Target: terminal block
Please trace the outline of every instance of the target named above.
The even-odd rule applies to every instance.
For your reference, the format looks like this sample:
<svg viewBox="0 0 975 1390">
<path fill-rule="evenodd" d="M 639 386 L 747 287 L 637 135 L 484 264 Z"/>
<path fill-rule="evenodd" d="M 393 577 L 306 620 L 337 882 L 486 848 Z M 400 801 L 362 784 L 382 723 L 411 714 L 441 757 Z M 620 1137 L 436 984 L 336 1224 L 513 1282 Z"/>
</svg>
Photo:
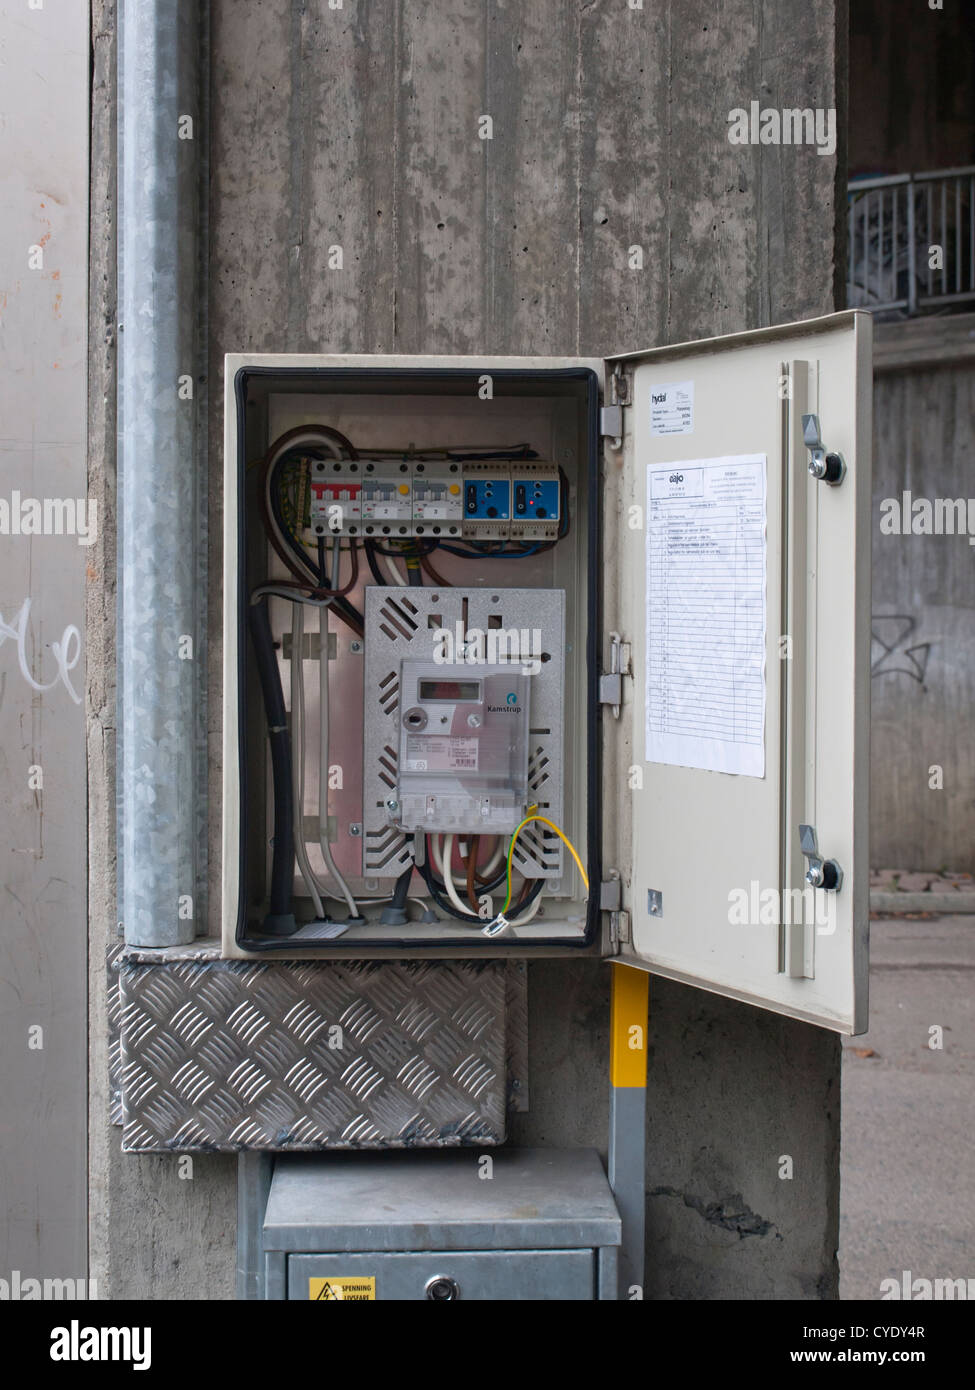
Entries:
<svg viewBox="0 0 975 1390">
<path fill-rule="evenodd" d="M 555 540 L 559 534 L 561 519 L 561 484 L 558 469 L 555 465 L 544 463 L 512 464 L 512 513 L 510 536 L 512 540 Z"/>
<path fill-rule="evenodd" d="M 472 539 L 482 540 L 507 539 L 510 533 L 511 511 L 511 471 L 509 465 L 486 461 L 482 463 L 466 464 L 464 469 L 463 490 L 463 535 Z"/>
</svg>

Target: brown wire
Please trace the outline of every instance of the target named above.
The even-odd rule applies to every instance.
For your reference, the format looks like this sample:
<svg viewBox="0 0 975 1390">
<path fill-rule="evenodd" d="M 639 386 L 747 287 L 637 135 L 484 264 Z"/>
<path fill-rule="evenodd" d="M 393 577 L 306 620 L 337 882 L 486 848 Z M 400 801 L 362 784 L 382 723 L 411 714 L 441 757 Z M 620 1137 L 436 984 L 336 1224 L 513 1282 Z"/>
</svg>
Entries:
<svg viewBox="0 0 975 1390">
<path fill-rule="evenodd" d="M 483 886 L 491 880 L 491 875 L 483 874 L 477 869 L 475 875 L 476 881 Z M 495 851 L 498 836 L 490 837 L 492 842 L 490 846 L 487 857 L 488 862 Z M 480 839 L 489 837 L 478 837 Z"/>
<path fill-rule="evenodd" d="M 427 555 L 423 554 L 419 556 L 421 566 L 434 581 L 434 583 L 441 587 L 453 587 L 452 583 L 444 578 L 434 567 L 430 561 Z"/>
<path fill-rule="evenodd" d="M 469 851 L 465 862 L 466 874 L 466 888 L 468 900 L 473 910 L 479 913 L 480 905 L 476 895 L 475 884 L 476 864 L 479 841 L 480 836 L 473 836 L 469 844 Z M 445 874 L 448 869 L 445 865 Z"/>
</svg>

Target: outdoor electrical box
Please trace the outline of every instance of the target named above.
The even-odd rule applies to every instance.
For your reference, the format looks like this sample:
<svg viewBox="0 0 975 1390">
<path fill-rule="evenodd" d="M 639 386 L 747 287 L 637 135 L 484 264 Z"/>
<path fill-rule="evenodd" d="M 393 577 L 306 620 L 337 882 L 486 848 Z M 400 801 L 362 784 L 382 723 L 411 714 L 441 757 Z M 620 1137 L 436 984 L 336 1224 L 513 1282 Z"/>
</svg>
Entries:
<svg viewBox="0 0 975 1390">
<path fill-rule="evenodd" d="M 589 952 L 848 1033 L 866 1027 L 867 781 L 870 627 L 871 317 L 853 312 L 609 359 L 231 354 L 226 360 L 223 886 L 223 954 L 282 959 L 522 956 Z"/>
<path fill-rule="evenodd" d="M 576 1301 L 617 1300 L 621 1221 L 598 1154 L 594 1150 L 502 1149 L 490 1156 L 491 1172 L 479 1171 L 477 1154 L 461 1152 L 282 1158 L 277 1160 L 262 1221 L 259 1288 L 266 1299 L 329 1301 Z"/>
</svg>

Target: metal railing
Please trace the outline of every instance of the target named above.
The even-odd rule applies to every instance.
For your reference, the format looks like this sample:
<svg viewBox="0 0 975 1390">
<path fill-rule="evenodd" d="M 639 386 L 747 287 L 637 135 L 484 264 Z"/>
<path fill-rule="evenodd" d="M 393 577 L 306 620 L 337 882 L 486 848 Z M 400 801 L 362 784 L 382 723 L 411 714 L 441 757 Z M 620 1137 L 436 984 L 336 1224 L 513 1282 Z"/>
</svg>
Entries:
<svg viewBox="0 0 975 1390">
<path fill-rule="evenodd" d="M 848 307 L 865 307 L 875 311 L 902 311 L 910 316 L 975 299 L 975 165 L 929 172 L 852 180 L 848 186 Z"/>
</svg>

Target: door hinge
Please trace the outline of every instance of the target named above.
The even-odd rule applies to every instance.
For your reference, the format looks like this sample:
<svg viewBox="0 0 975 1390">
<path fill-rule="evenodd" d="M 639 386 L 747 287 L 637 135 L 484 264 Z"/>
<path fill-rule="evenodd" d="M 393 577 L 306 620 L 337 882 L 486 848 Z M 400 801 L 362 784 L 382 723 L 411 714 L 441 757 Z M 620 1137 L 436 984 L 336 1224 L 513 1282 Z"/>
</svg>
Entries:
<svg viewBox="0 0 975 1390">
<path fill-rule="evenodd" d="M 613 947 L 618 949 L 620 946 L 631 942 L 630 915 L 627 911 L 623 909 L 609 913 L 610 927 L 610 942 Z"/>
<path fill-rule="evenodd" d="M 600 434 L 604 437 L 609 437 L 617 440 L 621 439 L 623 431 L 622 414 L 622 404 L 610 404 L 600 407 Z"/>
<path fill-rule="evenodd" d="M 631 938 L 629 913 L 622 908 L 622 883 L 619 871 L 611 868 L 607 873 L 607 877 L 600 883 L 600 909 L 609 914 L 609 936 L 612 947 L 617 951 L 620 945 L 629 942 Z"/>
<path fill-rule="evenodd" d="M 630 643 L 625 643 L 619 633 L 614 632 L 610 633 L 610 670 L 600 675 L 599 684 L 599 702 L 612 707 L 614 718 L 619 718 L 623 699 L 623 677 L 630 673 Z"/>
<path fill-rule="evenodd" d="M 621 910 L 621 879 L 618 869 L 609 869 L 607 878 L 600 883 L 600 910 L 613 912 Z"/>
<path fill-rule="evenodd" d="M 623 407 L 630 404 L 629 379 L 623 372 L 621 364 L 617 363 L 609 380 L 609 402 L 600 409 L 600 435 L 612 439 L 614 449 L 622 449 L 623 433 Z"/>
</svg>

